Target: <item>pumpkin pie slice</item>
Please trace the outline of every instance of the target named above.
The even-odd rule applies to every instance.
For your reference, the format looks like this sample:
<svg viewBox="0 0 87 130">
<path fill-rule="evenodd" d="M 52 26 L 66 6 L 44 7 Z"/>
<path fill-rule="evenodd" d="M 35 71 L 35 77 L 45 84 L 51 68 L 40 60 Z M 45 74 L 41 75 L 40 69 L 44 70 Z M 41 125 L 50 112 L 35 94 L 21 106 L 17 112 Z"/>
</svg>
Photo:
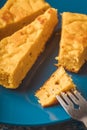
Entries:
<svg viewBox="0 0 87 130">
<path fill-rule="evenodd" d="M 80 69 L 87 59 L 87 15 L 83 14 L 67 12 L 64 12 L 62 15 L 62 31 L 60 45 L 58 59 L 58 64 L 59 66 L 63 66 L 66 69 L 73 72 L 77 73 Z"/>
<path fill-rule="evenodd" d="M 38 99 L 38 101 L 43 107 L 47 107 L 55 104 L 59 102 L 57 100 L 55 96 L 55 95 L 59 95 L 61 92 L 65 92 L 72 89 L 75 89 L 76 87 L 73 82 L 71 77 L 66 73 L 63 67 L 59 67 L 49 78 L 43 85 L 44 86 L 40 87 L 40 89 L 36 91 L 35 95 Z"/>
<path fill-rule="evenodd" d="M 33 21 L 37 16 L 45 12 L 50 6 L 48 3 L 43 0 L 7 0 L 7 1 L 4 6 L 0 9 L 0 39 L 1 39 L 7 36 L 12 34 L 14 32 L 26 25 Z"/>
<path fill-rule="evenodd" d="M 41 52 L 43 52 L 45 45 L 47 41 L 50 37 L 52 33 L 55 28 L 55 27 L 58 23 L 58 19 L 57 10 L 53 8 L 49 8 L 44 14 L 39 16 L 30 24 L 21 29 L 10 36 L 7 37 L 0 41 L 0 84 L 7 88 L 13 88 L 11 89 L 17 88 L 33 65 L 37 59 Z"/>
</svg>

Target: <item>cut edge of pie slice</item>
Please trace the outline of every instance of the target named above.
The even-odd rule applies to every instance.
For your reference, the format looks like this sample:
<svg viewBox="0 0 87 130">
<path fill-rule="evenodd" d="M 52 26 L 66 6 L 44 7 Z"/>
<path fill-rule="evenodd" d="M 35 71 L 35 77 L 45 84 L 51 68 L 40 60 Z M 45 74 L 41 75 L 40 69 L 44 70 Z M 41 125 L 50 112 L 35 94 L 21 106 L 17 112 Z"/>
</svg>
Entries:
<svg viewBox="0 0 87 130">
<path fill-rule="evenodd" d="M 45 47 L 46 44 L 48 40 L 51 36 L 54 30 L 58 23 L 58 19 L 57 10 L 53 8 L 49 8 L 44 14 L 39 16 L 30 24 L 21 29 L 10 36 L 5 38 L 4 39 L 0 41 L 0 84 L 7 88 L 9 88 L 13 89 L 17 88 L 22 81 L 25 77 L 28 72 L 36 61 L 39 55 L 44 51 Z"/>
<path fill-rule="evenodd" d="M 80 69 L 87 59 L 87 15 L 83 14 L 67 12 L 64 12 L 62 15 L 62 31 L 60 43 L 58 58 L 58 66 L 62 66 L 69 71 L 71 71 L 77 73 Z"/>
<path fill-rule="evenodd" d="M 59 67 L 48 79 L 43 85 L 44 86 L 40 87 L 40 89 L 36 91 L 35 95 L 38 99 L 38 101 L 43 107 L 47 107 L 58 103 L 57 99 L 56 99 L 55 95 L 59 95 L 61 92 L 65 92 L 69 90 L 73 90 L 72 89 L 74 90 L 76 87 L 72 80 L 71 76 L 69 76 L 66 72 L 63 67 Z"/>
</svg>

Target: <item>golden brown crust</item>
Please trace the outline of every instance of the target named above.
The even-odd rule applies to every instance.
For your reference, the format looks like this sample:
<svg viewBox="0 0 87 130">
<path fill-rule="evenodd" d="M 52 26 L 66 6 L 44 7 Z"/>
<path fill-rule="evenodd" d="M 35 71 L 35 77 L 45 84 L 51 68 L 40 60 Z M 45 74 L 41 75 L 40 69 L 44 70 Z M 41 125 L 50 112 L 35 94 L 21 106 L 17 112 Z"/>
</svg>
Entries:
<svg viewBox="0 0 87 130">
<path fill-rule="evenodd" d="M 50 77 L 43 85 L 40 89 L 36 91 L 36 94 L 35 94 L 38 99 L 38 102 L 44 107 L 50 106 L 55 104 L 58 103 L 55 96 L 56 95 L 61 94 L 59 93 L 64 91 L 65 92 L 72 89 L 75 89 L 75 86 L 70 76 L 65 72 L 64 68 L 61 67 L 57 69 Z"/>
<path fill-rule="evenodd" d="M 58 59 L 58 65 L 61 66 L 65 67 L 68 70 L 74 72 L 78 72 L 83 64 L 84 64 L 87 56 L 87 15 L 80 14 L 67 12 L 64 12 L 62 15 L 62 34 L 60 43 L 60 47 Z"/>
<path fill-rule="evenodd" d="M 12 35 L 8 37 L 1 40 L 0 45 L 0 84 L 8 88 L 17 88 L 26 75 L 29 70 L 30 70 L 32 66 L 35 62 L 38 57 L 43 50 L 44 47 L 47 41 L 51 35 L 54 29 L 58 22 L 57 13 L 56 9 L 50 8 L 44 14 L 39 16 L 30 24 L 26 26 L 22 29 L 16 32 Z"/>
<path fill-rule="evenodd" d="M 37 16 L 45 12 L 50 6 L 50 5 L 43 0 L 7 0 L 6 4 L 1 8 L 0 13 L 0 39 L 2 39 L 2 38 L 11 34 L 19 29 L 33 21 Z"/>
</svg>

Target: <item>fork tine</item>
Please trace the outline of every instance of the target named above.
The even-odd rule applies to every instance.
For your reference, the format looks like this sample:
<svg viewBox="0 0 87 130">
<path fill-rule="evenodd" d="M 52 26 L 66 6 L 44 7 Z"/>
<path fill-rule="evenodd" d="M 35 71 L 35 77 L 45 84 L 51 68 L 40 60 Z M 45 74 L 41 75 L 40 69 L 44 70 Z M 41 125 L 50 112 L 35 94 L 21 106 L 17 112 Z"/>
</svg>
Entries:
<svg viewBox="0 0 87 130">
<path fill-rule="evenodd" d="M 78 105 L 79 103 L 79 102 L 75 95 L 72 94 L 74 93 L 71 93 L 70 91 L 68 92 L 67 93 L 69 97 L 74 103 Z"/>
<path fill-rule="evenodd" d="M 61 105 L 70 116 L 74 119 L 79 120 L 77 121 L 82 121 L 85 125 L 87 128 L 87 108 L 86 110 L 87 106 L 87 102 L 77 90 L 73 91 L 71 91 L 66 93 L 62 92 L 60 95 L 56 95 L 57 100 L 58 100 Z"/>
<path fill-rule="evenodd" d="M 61 96 L 57 95 L 56 96 L 56 97 L 60 104 L 66 109 L 67 109 L 67 105 L 65 101 L 63 100 Z"/>
<path fill-rule="evenodd" d="M 58 100 L 61 105 L 70 116 L 70 113 L 72 113 L 73 106 L 69 104 L 69 106 L 63 99 L 63 97 L 59 96 L 61 95 L 56 95 L 57 100 Z M 64 99 L 65 99 L 66 98 L 64 98 Z M 71 109 L 70 110 L 70 108 L 71 108 Z"/>
<path fill-rule="evenodd" d="M 73 107 L 73 103 L 67 95 L 66 93 L 62 92 L 61 91 L 61 95 L 66 102 L 66 103 L 72 107 Z"/>
<path fill-rule="evenodd" d="M 76 90 L 75 89 L 74 94 L 80 101 L 80 102 L 84 102 L 87 103 L 87 102 L 83 96 Z"/>
</svg>

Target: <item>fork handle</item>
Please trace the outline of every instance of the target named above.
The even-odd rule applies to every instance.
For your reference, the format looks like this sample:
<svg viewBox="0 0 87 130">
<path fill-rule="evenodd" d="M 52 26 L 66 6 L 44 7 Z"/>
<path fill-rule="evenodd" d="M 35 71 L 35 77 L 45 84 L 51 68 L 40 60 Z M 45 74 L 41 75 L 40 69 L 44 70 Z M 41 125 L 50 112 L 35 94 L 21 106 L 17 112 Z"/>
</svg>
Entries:
<svg viewBox="0 0 87 130">
<path fill-rule="evenodd" d="M 87 116 L 84 117 L 80 120 L 83 122 L 87 129 Z"/>
</svg>

